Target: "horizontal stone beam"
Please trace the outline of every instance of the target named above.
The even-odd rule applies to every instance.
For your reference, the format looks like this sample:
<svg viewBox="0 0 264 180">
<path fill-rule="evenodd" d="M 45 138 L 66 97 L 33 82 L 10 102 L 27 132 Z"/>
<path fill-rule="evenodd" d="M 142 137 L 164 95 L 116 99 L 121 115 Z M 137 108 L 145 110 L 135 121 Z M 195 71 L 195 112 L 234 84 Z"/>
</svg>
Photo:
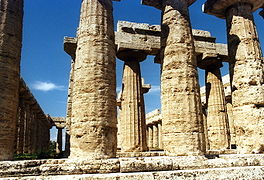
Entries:
<svg viewBox="0 0 264 180">
<path fill-rule="evenodd" d="M 220 18 L 226 18 L 226 9 L 233 5 L 237 4 L 238 3 L 247 3 L 252 5 L 252 12 L 253 12 L 262 7 L 263 7 L 264 3 L 263 0 L 207 0 L 203 6 L 203 8 L 202 8 L 204 13 L 210 14 Z"/>
<path fill-rule="evenodd" d="M 160 48 L 160 43 L 161 29 L 159 25 L 152 25 L 141 23 L 134 23 L 123 21 L 119 21 L 116 34 L 116 39 L 117 51 L 121 51 L 129 49 L 134 50 L 141 50 L 145 51 L 149 55 L 157 55 L 159 54 Z M 193 34 L 195 42 L 194 41 L 196 54 L 198 58 L 198 66 L 200 61 L 204 61 L 201 63 L 210 63 L 210 59 L 207 57 L 221 57 L 221 61 L 225 61 L 228 62 L 228 56 L 227 45 L 223 44 L 215 43 L 215 38 L 211 36 L 210 32 L 206 31 L 193 29 Z M 157 56 L 156 61 L 157 63 L 161 62 Z"/>
<path fill-rule="evenodd" d="M 65 128 L 66 126 L 66 118 L 64 117 L 51 117 L 52 121 L 53 121 L 53 125 L 57 127 L 58 128 Z"/>
<path fill-rule="evenodd" d="M 51 126 L 51 122 L 46 118 L 46 116 L 41 107 L 28 87 L 25 82 L 22 78 L 20 78 L 19 97 L 19 101 L 23 101 L 25 105 L 31 106 L 30 107 L 30 111 L 31 111 L 39 116 L 39 118 L 44 120 L 44 123 L 48 125 L 49 126 Z"/>
<path fill-rule="evenodd" d="M 138 50 L 145 51 L 149 55 L 156 55 L 155 62 L 160 63 L 159 53 L 160 49 L 160 42 L 161 30 L 160 25 L 152 25 L 141 23 L 133 23 L 125 21 L 119 21 L 118 24 L 117 31 L 115 34 L 115 42 L 117 47 L 117 51 L 132 50 Z M 227 48 L 226 44 L 215 43 L 216 38 L 211 36 L 210 32 L 206 31 L 193 29 L 194 42 L 198 65 L 203 65 L 209 63 L 210 59 L 209 57 L 220 57 L 221 61 L 227 62 L 229 61 Z M 75 56 L 75 53 L 77 45 L 77 38 L 70 38 L 66 37 L 64 43 L 65 45 L 72 48 L 65 48 L 69 51 L 65 51 L 72 56 Z"/>
</svg>

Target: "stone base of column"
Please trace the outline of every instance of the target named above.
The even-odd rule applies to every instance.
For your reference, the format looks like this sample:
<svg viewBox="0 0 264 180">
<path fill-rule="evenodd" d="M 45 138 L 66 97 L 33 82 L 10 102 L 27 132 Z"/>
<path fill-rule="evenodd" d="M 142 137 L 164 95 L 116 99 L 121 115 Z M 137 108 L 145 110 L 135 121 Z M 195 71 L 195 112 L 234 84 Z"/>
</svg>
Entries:
<svg viewBox="0 0 264 180">
<path fill-rule="evenodd" d="M 168 136 L 163 136 L 163 142 L 164 140 L 163 146 L 164 148 L 170 144 L 170 149 L 169 151 L 165 149 L 165 154 L 168 156 L 193 156 L 202 155 L 205 153 L 198 148 L 202 146 L 202 145 L 198 143 L 201 143 L 201 138 L 203 135 L 203 133 L 176 133 L 171 135 L 171 137 L 167 135 Z"/>
</svg>

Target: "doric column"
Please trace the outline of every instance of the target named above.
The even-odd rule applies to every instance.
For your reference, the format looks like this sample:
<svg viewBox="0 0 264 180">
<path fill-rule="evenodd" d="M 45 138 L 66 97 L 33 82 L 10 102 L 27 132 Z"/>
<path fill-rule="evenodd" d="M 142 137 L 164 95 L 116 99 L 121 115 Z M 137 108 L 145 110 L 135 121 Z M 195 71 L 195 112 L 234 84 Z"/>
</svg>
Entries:
<svg viewBox="0 0 264 180">
<path fill-rule="evenodd" d="M 204 131 L 205 146 L 206 151 L 207 150 L 209 150 L 208 134 L 207 125 L 207 107 L 206 103 L 202 103 L 202 109 L 203 117 Z"/>
<path fill-rule="evenodd" d="M 148 128 L 148 148 L 151 150 L 153 147 L 153 129 L 152 125 L 149 125 Z"/>
<path fill-rule="evenodd" d="M 238 153 L 254 153 L 263 152 L 264 140 L 263 131 L 264 123 L 260 122 L 264 119 L 264 78 L 263 80 L 264 73 L 264 69 L 261 49 L 254 21 L 252 12 L 263 6 L 263 0 L 246 0 L 242 2 L 239 0 L 228 1 L 222 0 L 215 0 L 217 1 L 208 0 L 205 6 L 205 12 L 212 14 L 221 18 L 226 18 L 227 25 L 228 45 L 230 61 L 230 69 L 232 93 L 232 100 L 234 121 L 236 130 L 237 144 Z"/>
<path fill-rule="evenodd" d="M 120 123 L 121 151 L 130 152 L 136 152 L 134 151 L 141 152 L 147 150 L 146 133 L 146 126 L 144 100 L 142 88 L 142 82 L 141 77 L 140 66 L 139 62 L 145 60 L 146 56 L 145 52 L 129 50 L 127 51 L 121 51 L 117 53 L 117 57 L 122 60 L 126 62 L 124 63 L 123 78 L 122 86 L 121 107 L 121 112 Z"/>
<path fill-rule="evenodd" d="M 71 66 L 70 76 L 69 80 L 68 97 L 67 109 L 66 122 L 66 129 L 65 136 L 66 134 L 65 141 L 65 155 L 67 158 L 70 154 L 70 129 L 71 125 L 72 109 L 72 103 L 73 89 L 74 67 L 74 61 L 72 61 Z"/>
<path fill-rule="evenodd" d="M 61 154 L 62 152 L 62 128 L 57 127 L 57 139 L 56 148 L 56 152 L 57 154 Z"/>
<path fill-rule="evenodd" d="M 19 106 L 19 114 L 18 119 L 19 117 L 18 124 L 18 131 L 17 135 L 18 139 L 17 148 L 17 154 L 22 154 L 23 152 L 24 137 L 24 133 L 25 119 L 25 108 L 24 103 L 22 99 L 20 99 Z"/>
<path fill-rule="evenodd" d="M 159 143 L 159 139 L 158 134 L 159 136 L 158 131 L 158 125 L 157 124 L 153 124 L 153 148 L 158 149 Z"/>
<path fill-rule="evenodd" d="M 230 145 L 231 149 L 235 149 L 236 147 L 236 134 L 234 122 L 233 113 L 233 108 L 231 96 L 227 96 L 226 99 L 226 105 L 228 118 L 230 133 Z"/>
<path fill-rule="evenodd" d="M 209 150 L 218 150 L 229 149 L 230 147 L 230 133 L 228 121 L 227 117 L 227 112 L 226 107 L 224 90 L 222 80 L 220 69 L 222 67 L 222 63 L 218 62 L 207 66 L 206 71 L 206 93 L 207 115 L 207 126 L 209 146 Z"/>
<path fill-rule="evenodd" d="M 196 66 L 196 61 L 194 49 L 194 43 L 192 35 L 188 9 L 188 1 L 184 0 L 163 0 L 162 7 L 162 24 L 161 47 L 161 55 L 163 56 L 161 72 L 161 98 L 163 133 L 163 139 L 164 149 L 167 154 L 182 155 L 192 155 L 203 154 L 204 150 L 204 140 L 202 116 L 202 111 L 199 86 L 198 81 L 198 76 Z"/>
<path fill-rule="evenodd" d="M 16 132 L 17 116 L 19 96 L 20 65 L 21 50 L 22 44 L 22 30 L 23 8 L 23 0 L 16 1 L 12 0 L 1 0 L 0 3 L 0 69 L 0 110 L 0 160 L 11 160 L 13 157 L 15 149 L 15 136 Z"/>
<path fill-rule="evenodd" d="M 71 56 L 72 60 L 71 61 L 71 67 L 69 81 L 68 94 L 67 111 L 66 120 L 65 145 L 65 152 L 64 156 L 67 157 L 70 155 L 70 131 L 72 112 L 72 104 L 73 90 L 74 84 L 73 86 L 74 78 L 74 67 L 76 56 L 77 43 L 77 39 L 75 38 L 65 37 L 64 40 L 64 51 Z"/>
<path fill-rule="evenodd" d="M 72 102 L 71 135 L 70 144 L 71 142 L 71 158 L 87 158 L 91 159 L 115 157 L 117 142 L 116 134 L 117 130 L 116 109 L 116 83 L 115 60 L 114 26 L 113 24 L 112 5 L 112 0 L 83 0 L 81 10 L 80 23 L 78 31 L 76 57 L 74 71 L 74 82 Z"/>
<path fill-rule="evenodd" d="M 162 135 L 162 125 L 161 120 L 158 124 L 158 136 L 159 140 L 158 138 L 159 146 L 158 144 L 159 149 L 163 149 Z"/>
</svg>

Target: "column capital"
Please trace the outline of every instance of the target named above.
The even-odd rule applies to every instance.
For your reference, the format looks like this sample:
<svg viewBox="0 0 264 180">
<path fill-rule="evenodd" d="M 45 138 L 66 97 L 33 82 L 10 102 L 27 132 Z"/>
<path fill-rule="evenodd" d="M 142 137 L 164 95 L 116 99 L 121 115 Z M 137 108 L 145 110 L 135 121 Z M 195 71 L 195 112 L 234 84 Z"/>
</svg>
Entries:
<svg viewBox="0 0 264 180">
<path fill-rule="evenodd" d="M 211 56 L 206 56 L 206 57 L 201 59 L 197 61 L 198 63 L 198 67 L 202 69 L 208 70 L 209 69 L 221 68 L 222 66 L 223 59 L 220 56 L 216 55 L 209 55 Z"/>
<path fill-rule="evenodd" d="M 144 51 L 138 50 L 124 49 L 126 50 L 118 51 L 117 54 L 118 59 L 125 61 L 138 61 L 140 62 L 145 60 L 147 56 L 147 55 Z"/>
<path fill-rule="evenodd" d="M 263 0 L 242 0 L 244 1 L 238 0 L 207 0 L 203 5 L 202 9 L 204 13 L 210 14 L 215 16 L 221 18 L 225 19 L 226 17 L 226 11 L 229 7 L 234 6 L 234 5 L 243 3 L 246 4 L 250 4 L 252 7 L 252 12 L 253 12 L 262 7 L 264 3 L 263 4 Z"/>
<path fill-rule="evenodd" d="M 71 56 L 73 60 L 75 60 L 77 45 L 77 38 L 73 37 L 64 37 L 64 50 L 67 54 Z"/>
<path fill-rule="evenodd" d="M 264 19 L 264 6 L 263 8 L 259 13 L 259 15 L 263 17 Z"/>
<path fill-rule="evenodd" d="M 163 0 L 142 0 L 141 4 L 142 3 L 144 5 L 151 6 L 161 10 L 162 8 L 162 4 Z M 188 4 L 188 6 L 189 6 L 195 2 L 197 0 L 186 0 Z"/>
</svg>

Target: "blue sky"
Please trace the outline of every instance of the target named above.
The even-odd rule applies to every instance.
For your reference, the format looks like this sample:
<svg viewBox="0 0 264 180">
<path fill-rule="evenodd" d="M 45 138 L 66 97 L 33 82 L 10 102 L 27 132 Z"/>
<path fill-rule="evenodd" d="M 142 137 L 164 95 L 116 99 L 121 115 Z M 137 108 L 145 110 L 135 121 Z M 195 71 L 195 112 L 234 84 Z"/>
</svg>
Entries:
<svg viewBox="0 0 264 180">
<path fill-rule="evenodd" d="M 24 79 L 38 101 L 44 112 L 53 116 L 65 116 L 67 100 L 67 92 L 70 67 L 70 57 L 63 51 L 63 37 L 68 36 L 72 37 L 75 36 L 79 21 L 79 16 L 81 0 L 25 0 L 24 15 L 23 47 L 22 51 L 21 74 Z M 160 11 L 151 7 L 141 5 L 139 0 L 123 0 L 120 2 L 114 2 L 114 16 L 116 25 L 118 20 L 122 20 L 136 22 L 154 24 L 160 24 Z M 220 19 L 213 16 L 202 13 L 201 7 L 205 0 L 197 0 L 190 8 L 191 23 L 193 28 L 210 31 L 213 36 L 217 38 L 217 42 L 226 43 L 226 29 L 225 20 Z M 142 75 L 145 79 L 145 82 L 152 85 L 152 90 L 145 96 L 146 110 L 148 112 L 160 107 L 159 84 L 160 69 L 159 65 L 153 63 L 153 57 L 148 57 L 141 65 Z M 263 48 L 264 38 L 264 27 L 263 29 L 264 20 L 258 14 L 259 10 L 254 14 L 260 41 Z M 117 59 L 117 86 L 121 87 L 122 72 L 123 62 Z M 200 84 L 204 85 L 204 71 L 199 71 Z M 228 73 L 226 65 L 222 70 L 223 75 Z"/>
</svg>

